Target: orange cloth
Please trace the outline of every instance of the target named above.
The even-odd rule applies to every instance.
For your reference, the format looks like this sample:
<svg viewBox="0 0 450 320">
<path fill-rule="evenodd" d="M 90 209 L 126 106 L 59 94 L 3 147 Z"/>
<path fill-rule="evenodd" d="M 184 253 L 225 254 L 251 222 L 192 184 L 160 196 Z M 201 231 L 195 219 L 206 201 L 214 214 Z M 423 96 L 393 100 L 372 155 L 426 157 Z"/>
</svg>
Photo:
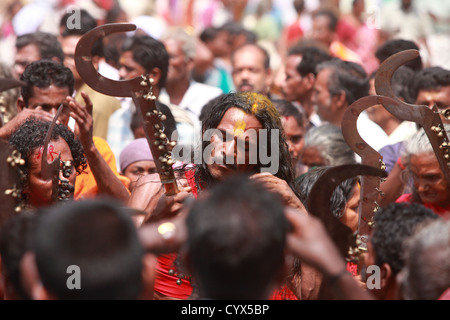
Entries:
<svg viewBox="0 0 450 320">
<path fill-rule="evenodd" d="M 85 171 L 78 176 L 76 178 L 74 195 L 74 199 L 78 200 L 81 198 L 92 198 L 98 195 L 98 191 L 97 184 L 89 166 L 89 164 Z M 120 175 L 117 170 L 116 160 L 114 155 L 112 151 L 107 142 L 103 139 L 99 137 L 93 137 L 94 144 L 103 158 L 107 163 L 111 169 L 114 173 L 124 185 L 128 189 L 130 181 L 127 177 Z"/>
<path fill-rule="evenodd" d="M 345 61 L 349 61 L 357 63 L 362 65 L 362 60 L 359 55 L 344 45 L 342 42 L 338 41 L 334 41 L 330 46 L 330 51 L 332 55 L 341 59 Z"/>
</svg>

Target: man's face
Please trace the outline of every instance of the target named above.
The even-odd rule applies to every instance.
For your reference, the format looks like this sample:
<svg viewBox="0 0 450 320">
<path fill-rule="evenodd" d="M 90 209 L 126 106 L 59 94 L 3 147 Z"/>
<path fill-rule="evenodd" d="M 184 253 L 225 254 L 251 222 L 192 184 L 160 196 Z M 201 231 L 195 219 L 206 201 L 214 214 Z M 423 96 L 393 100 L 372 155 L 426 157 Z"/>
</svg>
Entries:
<svg viewBox="0 0 450 320">
<path fill-rule="evenodd" d="M 81 78 L 76 68 L 75 63 L 75 59 L 74 61 L 76 47 L 81 36 L 69 36 L 61 38 L 61 44 L 64 55 L 64 65 L 71 70 L 76 81 L 80 80 Z"/>
<path fill-rule="evenodd" d="M 441 111 L 450 108 L 450 86 L 446 86 L 434 90 L 430 89 L 424 89 L 419 91 L 416 101 L 416 104 L 421 105 L 426 105 L 432 108 L 435 104 L 440 112 Z M 450 123 L 450 121 L 441 116 L 443 123 Z"/>
<path fill-rule="evenodd" d="M 137 180 L 141 177 L 149 174 L 156 173 L 156 165 L 154 161 L 152 160 L 140 160 L 142 161 L 137 161 L 131 164 L 125 169 L 123 174 L 131 180 L 129 187 L 130 192 L 133 190 Z"/>
<path fill-rule="evenodd" d="M 225 114 L 210 139 L 211 144 L 208 149 L 210 153 L 212 163 L 207 165 L 210 172 L 213 177 L 218 180 L 222 180 L 226 177 L 236 172 L 242 172 L 251 173 L 257 165 L 250 162 L 250 158 L 254 156 L 253 152 L 257 152 L 258 133 L 263 127 L 256 117 L 250 114 L 247 114 L 239 108 L 230 108 Z M 203 155 L 208 157 L 209 155 Z"/>
<path fill-rule="evenodd" d="M 27 107 L 31 109 L 35 109 L 40 107 L 45 111 L 53 115 L 55 115 L 60 105 L 63 104 L 65 107 L 59 118 L 61 123 L 67 125 L 69 120 L 70 114 L 70 110 L 66 98 L 70 95 L 69 88 L 65 87 L 64 88 L 55 86 L 56 85 L 51 85 L 46 88 L 32 87 L 32 94 L 29 99 Z"/>
<path fill-rule="evenodd" d="M 14 71 L 16 74 L 17 78 L 20 78 L 27 66 L 33 62 L 40 60 L 41 58 L 38 47 L 32 44 L 30 44 L 18 50 L 15 56 Z"/>
<path fill-rule="evenodd" d="M 327 46 L 327 47 L 331 45 L 334 36 L 334 32 L 329 28 L 329 24 L 330 22 L 328 17 L 323 15 L 319 15 L 321 16 L 318 16 L 313 19 L 312 32 L 312 38 L 322 43 Z"/>
<path fill-rule="evenodd" d="M 258 48 L 247 46 L 235 53 L 232 61 L 233 67 L 232 75 L 234 84 L 238 91 L 243 92 L 255 92 L 267 95 L 268 93 L 271 81 L 271 74 L 270 69 L 266 69 L 264 65 L 264 55 Z"/>
<path fill-rule="evenodd" d="M 302 60 L 302 56 L 298 55 L 291 55 L 287 57 L 285 68 L 285 80 L 282 87 L 282 91 L 285 99 L 289 101 L 301 101 L 304 96 L 305 92 L 303 81 L 304 79 L 297 70 L 297 67 Z"/>
<path fill-rule="evenodd" d="M 282 124 L 288 146 L 289 152 L 291 156 L 294 167 L 296 166 L 301 157 L 303 151 L 304 141 L 304 128 L 298 124 L 295 118 L 291 116 L 282 117 Z"/>
<path fill-rule="evenodd" d="M 169 65 L 167 77 L 167 81 L 173 83 L 183 80 L 189 79 L 190 75 L 193 65 L 192 59 L 187 58 L 183 51 L 181 42 L 174 39 L 168 39 L 163 42 L 170 57 L 169 61 Z"/>
<path fill-rule="evenodd" d="M 333 100 L 328 89 L 328 80 L 333 70 L 327 69 L 322 69 L 317 75 L 314 87 L 314 99 L 317 109 L 317 113 L 322 121 L 334 123 L 333 121 L 335 118 L 335 112 L 333 106 Z"/>
<path fill-rule="evenodd" d="M 209 47 L 215 57 L 226 57 L 231 53 L 232 45 L 233 45 L 230 37 L 228 32 L 224 30 L 218 32 L 216 36 L 211 42 L 209 46 Z"/>
<path fill-rule="evenodd" d="M 40 207 L 50 205 L 52 202 L 52 180 L 47 181 L 42 180 L 41 169 L 41 164 L 43 152 L 43 147 L 35 149 L 30 156 L 29 161 L 29 169 L 30 167 L 28 186 L 25 192 L 28 193 L 30 204 L 34 207 Z M 48 148 L 47 161 L 51 162 L 61 154 L 61 162 L 70 161 L 73 163 L 73 157 L 69 146 L 65 140 L 61 138 L 50 142 Z M 70 185 L 75 186 L 76 172 L 72 165 L 72 169 L 69 177 L 63 177 L 61 172 L 60 179 L 69 181 Z"/>
<path fill-rule="evenodd" d="M 131 51 L 127 51 L 122 54 L 120 59 L 119 62 L 120 66 L 119 71 L 119 75 L 121 80 L 128 80 L 136 78 L 146 74 L 146 70 L 138 63 L 134 61 L 133 57 L 133 53 Z"/>
</svg>

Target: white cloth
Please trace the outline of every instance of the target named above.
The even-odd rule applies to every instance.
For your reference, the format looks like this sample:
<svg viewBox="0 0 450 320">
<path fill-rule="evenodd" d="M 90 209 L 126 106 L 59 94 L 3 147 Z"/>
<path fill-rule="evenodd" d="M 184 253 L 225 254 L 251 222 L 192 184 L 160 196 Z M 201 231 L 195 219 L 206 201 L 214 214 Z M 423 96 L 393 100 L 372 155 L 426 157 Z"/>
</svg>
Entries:
<svg viewBox="0 0 450 320">
<path fill-rule="evenodd" d="M 387 144 L 394 144 L 399 142 L 408 140 L 413 134 L 417 132 L 417 126 L 415 122 L 403 121 L 387 138 Z"/>
<path fill-rule="evenodd" d="M 215 98 L 224 92 L 219 88 L 201 83 L 192 80 L 188 89 L 184 95 L 182 100 L 178 106 L 182 109 L 186 110 L 194 115 L 194 117 L 198 120 L 202 109 L 204 105 L 214 98 Z M 162 88 L 159 98 L 160 101 L 168 106 L 170 103 L 170 99 L 168 94 L 166 90 Z"/>
<path fill-rule="evenodd" d="M 374 122 L 370 120 L 365 111 L 363 111 L 359 116 L 357 122 L 357 128 L 360 135 L 363 140 L 370 146 L 377 151 L 387 144 L 388 144 L 388 137 L 384 130 Z"/>
</svg>

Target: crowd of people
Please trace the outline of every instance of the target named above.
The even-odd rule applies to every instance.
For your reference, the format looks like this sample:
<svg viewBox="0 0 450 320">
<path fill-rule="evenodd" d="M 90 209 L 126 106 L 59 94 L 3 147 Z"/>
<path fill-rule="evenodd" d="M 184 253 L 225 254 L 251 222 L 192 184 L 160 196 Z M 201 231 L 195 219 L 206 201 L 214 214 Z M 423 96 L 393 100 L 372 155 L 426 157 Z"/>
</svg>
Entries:
<svg viewBox="0 0 450 320">
<path fill-rule="evenodd" d="M 183 300 L 321 300 L 325 299 L 374 300 L 450 300 L 450 175 L 449 156 L 450 116 L 444 111 L 450 108 L 450 17 L 438 1 L 386 0 L 375 5 L 373 1 L 277 0 L 225 0 L 145 1 L 108 0 L 10 1 L 2 4 L 0 51 L 0 263 L 0 298 L 6 300 L 32 299 Z M 377 93 L 377 70 L 391 56 L 409 48 L 419 51 L 418 57 L 396 70 L 390 84 L 397 100 L 407 107 L 426 106 L 434 111 L 433 129 L 443 141 L 437 146 L 427 127 L 395 116 L 379 103 L 360 113 L 355 134 L 377 152 L 387 177 L 380 180 L 379 198 L 370 220 L 371 232 L 364 247 L 360 242 L 361 209 L 369 193 L 359 172 L 362 157 L 344 134 L 345 118 L 354 102 Z M 160 123 L 149 128 L 135 96 L 121 97 L 94 90 L 77 63 L 76 48 L 87 32 L 111 23 L 136 24 L 136 31 L 109 34 L 93 43 L 88 60 L 99 74 L 116 82 L 142 79 L 159 114 Z M 331 197 L 318 204 L 311 201 L 313 190 L 317 195 L 317 182 L 333 185 L 337 178 L 330 173 L 347 172 L 354 167 L 355 175 L 337 183 Z M 172 158 L 153 152 L 155 145 L 165 149 L 159 138 L 171 143 Z M 168 183 L 176 184 L 175 193 L 165 188 Z M 173 178 L 168 181 L 165 175 L 173 170 Z"/>
</svg>

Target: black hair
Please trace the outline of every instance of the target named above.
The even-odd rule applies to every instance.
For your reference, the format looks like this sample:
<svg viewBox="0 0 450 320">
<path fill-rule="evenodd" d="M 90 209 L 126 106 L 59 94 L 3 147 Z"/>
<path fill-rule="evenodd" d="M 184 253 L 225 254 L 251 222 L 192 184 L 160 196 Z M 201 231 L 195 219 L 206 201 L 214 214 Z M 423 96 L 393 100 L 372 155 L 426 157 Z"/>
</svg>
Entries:
<svg viewBox="0 0 450 320">
<path fill-rule="evenodd" d="M 352 195 L 354 188 L 359 180 L 356 176 L 355 178 L 348 179 L 339 184 L 333 192 L 330 201 L 330 210 L 335 218 L 339 219 L 343 216 L 346 204 Z M 311 190 L 316 181 L 331 167 L 329 166 L 323 166 L 321 167 L 316 167 L 312 168 L 307 172 L 296 179 L 295 185 L 300 195 L 300 199 L 308 211 L 308 198 Z"/>
<path fill-rule="evenodd" d="M 31 298 L 29 294 L 24 287 L 21 275 L 20 267 L 21 261 L 26 252 L 32 251 L 33 240 L 33 236 L 36 228 L 39 215 L 35 213 L 27 212 L 22 212 L 7 220 L 0 230 L 0 253 L 2 260 L 2 269 L 3 276 L 7 279 L 18 298 L 25 300 L 30 300 Z"/>
<path fill-rule="evenodd" d="M 392 89 L 396 97 L 400 97 L 404 99 L 406 103 L 415 104 L 415 97 L 412 96 L 411 89 L 411 84 L 415 76 L 415 72 L 413 69 L 406 66 L 402 66 L 397 69 L 394 73 L 392 77 L 391 84 Z M 450 86 L 450 81 L 449 84 Z"/>
<path fill-rule="evenodd" d="M 20 79 L 26 83 L 21 89 L 21 94 L 25 104 L 27 107 L 30 98 L 32 97 L 32 87 L 46 88 L 52 85 L 62 88 L 68 87 L 70 97 L 74 91 L 74 78 L 70 69 L 59 63 L 49 60 L 39 60 L 41 61 L 36 61 L 27 66 Z"/>
<path fill-rule="evenodd" d="M 306 126 L 306 117 L 304 113 L 291 102 L 287 100 L 283 99 L 272 99 L 272 101 L 274 105 L 280 114 L 281 117 L 286 117 L 290 116 L 294 118 L 299 126 L 304 129 Z"/>
<path fill-rule="evenodd" d="M 316 67 L 318 72 L 324 69 L 331 69 L 333 71 L 328 80 L 327 86 L 331 96 L 345 92 L 348 105 L 350 105 L 359 99 L 368 95 L 370 86 L 367 74 L 361 65 L 357 63 L 349 61 L 345 61 L 338 58 L 334 58 L 323 62 Z"/>
<path fill-rule="evenodd" d="M 64 60 L 64 55 L 61 44 L 56 36 L 52 34 L 40 31 L 32 33 L 24 34 L 17 37 L 15 46 L 17 50 L 29 45 L 35 45 L 38 49 L 41 60 L 47 59 L 52 60 L 53 58 L 57 58 L 61 64 Z"/>
<path fill-rule="evenodd" d="M 317 46 L 306 43 L 304 45 L 301 41 L 300 43 L 289 48 L 288 52 L 288 56 L 293 55 L 301 55 L 302 59 L 296 68 L 298 73 L 302 76 L 306 76 L 310 73 L 317 75 L 317 66 L 322 62 L 333 59 L 329 53 Z"/>
<path fill-rule="evenodd" d="M 245 113 L 254 115 L 261 124 L 264 129 L 268 130 L 267 141 L 271 141 L 272 130 L 279 130 L 278 150 L 270 150 L 270 142 L 268 147 L 267 154 L 277 154 L 279 161 L 279 168 L 275 176 L 286 181 L 290 186 L 294 181 L 295 175 L 281 122 L 279 113 L 272 103 L 267 97 L 260 94 L 248 92 L 223 94 L 212 100 L 203 107 L 201 118 L 202 120 L 202 134 L 211 129 L 216 129 L 226 112 L 232 108 L 238 108 L 244 111 Z M 204 158 L 203 163 L 196 166 L 197 170 L 196 174 L 197 180 L 209 186 L 215 182 L 208 169 Z M 208 147 L 211 141 L 202 141 L 202 150 Z M 264 165 L 260 164 L 256 170 L 264 167 Z"/>
<path fill-rule="evenodd" d="M 403 267 L 405 263 L 405 243 L 408 238 L 413 235 L 418 226 L 426 221 L 433 219 L 438 219 L 438 217 L 431 209 L 425 208 L 422 204 L 414 203 L 392 203 L 385 207 L 380 208 L 374 215 L 374 229 L 370 238 L 371 243 L 375 254 L 375 262 L 379 267 L 384 263 L 389 264 L 394 274 L 397 274 Z"/>
<path fill-rule="evenodd" d="M 416 100 L 419 93 L 419 91 L 429 89 L 436 90 L 442 87 L 450 86 L 450 70 L 445 69 L 441 67 L 436 66 L 434 67 L 428 67 L 416 72 L 411 82 L 410 91 L 413 99 Z M 445 106 L 446 109 L 449 106 Z"/>
<path fill-rule="evenodd" d="M 202 42 L 207 43 L 213 40 L 221 30 L 220 28 L 214 27 L 207 27 L 200 33 L 199 38 Z"/>
<path fill-rule="evenodd" d="M 133 59 L 149 73 L 154 68 L 158 68 L 161 72 L 161 77 L 158 84 L 161 89 L 165 86 L 169 64 L 169 55 L 163 43 L 162 42 L 147 35 L 136 35 L 124 41 L 122 48 L 122 52 L 131 51 L 133 54 Z"/>
<path fill-rule="evenodd" d="M 338 15 L 332 10 L 328 8 L 321 8 L 323 9 L 319 9 L 313 13 L 313 18 L 324 16 L 328 18 L 329 19 L 328 28 L 333 31 L 336 31 L 338 22 Z"/>
<path fill-rule="evenodd" d="M 412 49 L 419 50 L 418 45 L 414 41 L 402 39 L 392 39 L 387 41 L 381 45 L 376 49 L 375 54 L 376 58 L 378 59 L 380 64 L 384 62 L 388 58 L 393 55 L 397 53 L 405 50 Z M 404 65 L 416 71 L 422 70 L 423 66 L 422 60 L 419 55 L 418 57 Z"/>
<path fill-rule="evenodd" d="M 29 159 L 33 151 L 43 146 L 47 134 L 51 124 L 50 122 L 40 120 L 30 117 L 10 137 L 9 142 L 21 155 L 25 162 L 21 167 L 21 170 L 25 175 L 28 179 L 29 174 L 29 168 L 30 164 Z M 52 133 L 51 140 L 57 140 L 60 138 L 67 142 L 73 157 L 74 161 L 73 165 L 76 170 L 77 174 L 81 174 L 87 167 L 87 162 L 81 142 L 76 138 L 73 132 L 68 129 L 65 125 L 60 124 L 56 124 Z M 21 187 L 23 191 L 27 186 L 28 180 L 22 182 L 26 185 Z M 24 193 L 22 197 L 27 197 Z"/>
<path fill-rule="evenodd" d="M 34 249 L 36 257 L 36 263 L 43 285 L 47 291 L 59 299 L 68 300 L 76 299 L 89 300 L 129 300 L 138 298 L 142 288 L 142 274 L 144 250 L 138 238 L 137 231 L 128 211 L 112 199 L 97 199 L 95 200 L 84 200 L 73 202 L 63 207 L 53 207 L 43 213 L 36 231 Z M 67 271 L 69 266 L 78 266 L 81 275 L 80 290 L 70 290 L 67 285 L 68 277 Z"/>
<path fill-rule="evenodd" d="M 294 0 L 293 2 L 293 6 L 297 14 L 299 14 L 303 12 L 305 8 L 305 0 Z"/>
<path fill-rule="evenodd" d="M 62 33 L 63 37 L 71 35 L 82 35 L 95 28 L 98 24 L 96 19 L 86 10 L 77 8 L 72 10 L 71 12 L 68 12 L 63 15 L 60 20 L 60 27 L 64 29 Z M 80 15 L 79 28 L 70 28 L 68 25 L 68 21 L 74 14 L 75 9 Z"/>
<path fill-rule="evenodd" d="M 237 175 L 228 178 L 211 189 L 208 196 L 195 202 L 188 215 L 186 223 L 188 231 L 188 238 L 186 244 L 189 254 L 189 261 L 192 268 L 193 279 L 203 298 L 220 299 L 265 299 L 271 292 L 267 291 L 283 265 L 285 240 L 288 229 L 288 223 L 284 215 L 283 203 L 279 195 L 270 192 L 262 186 L 253 182 L 245 176 Z"/>
<path fill-rule="evenodd" d="M 60 27 L 64 29 L 61 34 L 63 38 L 71 36 L 81 36 L 98 26 L 97 20 L 85 9 L 75 9 L 79 14 L 79 26 L 73 28 L 68 26 L 68 20 L 75 12 L 68 12 L 63 15 L 60 21 Z M 104 47 L 102 39 L 98 39 L 92 47 L 91 52 L 92 55 L 102 57 L 104 56 Z"/>
</svg>

